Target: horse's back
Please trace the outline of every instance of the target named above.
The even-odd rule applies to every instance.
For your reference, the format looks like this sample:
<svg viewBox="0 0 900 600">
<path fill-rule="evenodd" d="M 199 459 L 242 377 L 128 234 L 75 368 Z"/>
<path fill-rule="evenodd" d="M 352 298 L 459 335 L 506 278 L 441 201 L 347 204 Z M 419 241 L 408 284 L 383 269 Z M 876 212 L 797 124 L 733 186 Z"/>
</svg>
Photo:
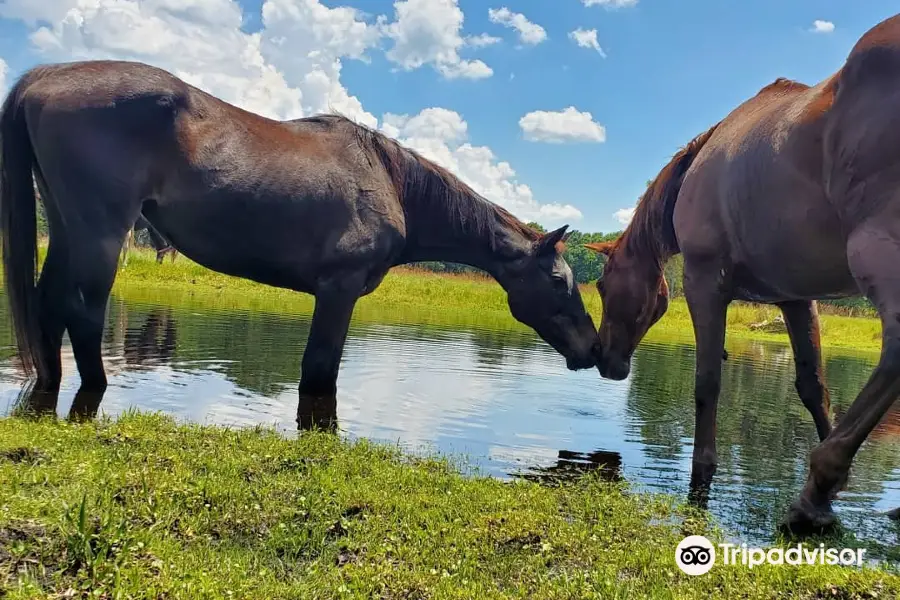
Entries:
<svg viewBox="0 0 900 600">
<path fill-rule="evenodd" d="M 110 112 L 116 109 L 120 113 L 134 106 L 156 106 L 171 114 L 173 110 L 187 105 L 192 91 L 190 86 L 167 71 L 143 63 L 123 61 L 82 61 L 38 66 L 26 72 L 20 79 L 24 87 L 22 95 L 28 111 L 41 110 L 71 114 L 76 112 L 101 111 Z"/>
<path fill-rule="evenodd" d="M 141 196 L 195 195 L 212 187 L 221 192 L 262 195 L 297 194 L 300 181 L 306 182 L 305 192 L 319 187 L 325 195 L 367 164 L 349 141 L 353 139 L 340 119 L 306 119 L 301 122 L 280 122 L 250 112 L 208 94 L 164 70 L 140 62 L 118 61 L 88 61 L 39 66 L 24 74 L 22 96 L 31 131 L 43 159 L 111 173 L 124 183 L 125 174 Z"/>
</svg>

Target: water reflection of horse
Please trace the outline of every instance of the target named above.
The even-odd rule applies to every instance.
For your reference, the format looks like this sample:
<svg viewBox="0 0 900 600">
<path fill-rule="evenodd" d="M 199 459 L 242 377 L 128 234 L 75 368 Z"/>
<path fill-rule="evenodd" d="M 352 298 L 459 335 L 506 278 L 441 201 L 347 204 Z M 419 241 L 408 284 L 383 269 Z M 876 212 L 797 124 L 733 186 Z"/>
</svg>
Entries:
<svg viewBox="0 0 900 600">
<path fill-rule="evenodd" d="M 596 474 L 604 481 L 617 482 L 622 480 L 622 458 L 619 452 L 598 450 L 587 453 L 559 450 L 557 461 L 554 465 L 531 468 L 523 473 L 515 473 L 515 477 L 547 485 L 555 485 L 576 480 L 589 473 Z"/>
<path fill-rule="evenodd" d="M 895 275 L 900 258 L 900 123 L 900 18 L 900 14 L 879 24 L 861 37 L 838 72 L 813 87 L 779 78 L 677 153 L 648 187 L 626 232 L 615 242 L 588 245 L 609 258 L 598 288 L 603 299 L 598 364 L 602 376 L 619 379 L 628 375 L 631 355 L 643 336 L 667 309 L 668 289 L 661 267 L 679 251 L 684 257 L 684 291 L 692 318 L 697 345 L 695 385 L 696 419 L 691 488 L 708 486 L 716 467 L 716 410 L 720 388 L 727 306 L 733 299 L 775 304 L 782 310 L 795 354 L 797 392 L 814 419 L 821 444 L 811 452 L 808 480 L 784 523 L 796 532 L 824 529 L 835 523 L 831 500 L 844 485 L 855 453 L 900 393 L 900 279 Z M 814 299 L 854 296 L 864 293 L 878 309 L 883 325 L 883 346 L 880 362 L 854 403 L 833 430 L 829 417 L 830 402 L 821 367 L 819 323 Z"/>
<path fill-rule="evenodd" d="M 491 274 L 506 291 L 512 316 L 531 327 L 564 358 L 569 369 L 593 368 L 597 334 L 563 254 L 566 226 L 543 235 L 472 190 L 454 175 L 384 135 L 339 116 L 328 115 L 283 122 L 267 119 L 232 106 L 157 68 L 133 62 L 91 61 L 37 67 L 25 73 L 10 90 L 0 120 L 1 151 L 0 220 L 7 292 L 19 350 L 26 368 L 35 367 L 38 389 L 57 389 L 61 380 L 60 345 L 65 329 L 72 340 L 83 392 L 102 394 L 108 385 L 101 358 L 103 316 L 125 236 L 141 213 L 183 255 L 215 271 L 314 295 L 316 303 L 302 367 L 298 393 L 318 397 L 333 396 L 351 316 L 358 299 L 375 290 L 392 267 L 413 262 L 444 260 L 473 265 Z M 32 175 L 38 182 L 50 225 L 49 247 L 39 281 L 35 286 L 35 201 Z"/>
<path fill-rule="evenodd" d="M 113 344 L 111 355 L 105 359 L 105 370 L 112 375 L 127 370 L 145 370 L 159 364 L 170 362 L 175 355 L 177 336 L 176 320 L 171 308 L 156 308 L 150 310 L 142 320 L 140 326 L 135 328 L 128 328 L 128 312 L 120 310 L 118 317 L 112 321 L 111 340 L 121 339 L 123 344 L 118 348 Z M 51 414 L 57 411 L 59 390 L 42 390 L 32 385 L 25 385 L 16 404 L 16 412 L 23 414 Z M 92 419 L 97 415 L 103 394 L 94 394 L 77 393 L 68 414 L 71 419 Z M 70 349 L 63 349 L 60 355 L 62 364 L 67 367 L 75 364 L 76 358 Z"/>
<path fill-rule="evenodd" d="M 146 369 L 158 364 L 170 362 L 174 355 L 176 347 L 176 320 L 171 308 L 153 308 L 147 315 L 141 327 L 136 330 L 125 330 L 123 354 L 126 365 L 132 369 Z"/>
</svg>

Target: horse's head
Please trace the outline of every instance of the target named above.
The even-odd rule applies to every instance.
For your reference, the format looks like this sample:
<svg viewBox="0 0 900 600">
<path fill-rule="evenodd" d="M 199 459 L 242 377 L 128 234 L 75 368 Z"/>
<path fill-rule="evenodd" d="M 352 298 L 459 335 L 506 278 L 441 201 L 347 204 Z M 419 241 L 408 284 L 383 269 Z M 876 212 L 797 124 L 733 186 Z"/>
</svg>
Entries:
<svg viewBox="0 0 900 600">
<path fill-rule="evenodd" d="M 647 261 L 638 260 L 617 242 L 587 243 L 587 248 L 606 256 L 607 260 L 602 277 L 596 282 L 602 301 L 602 318 L 598 332 L 599 342 L 596 362 L 602 377 L 617 380 L 625 379 L 629 374 L 632 354 L 650 327 L 660 319 L 668 308 L 668 286 L 662 271 L 654 265 L 649 266 Z"/>
<path fill-rule="evenodd" d="M 533 241 L 524 256 L 503 267 L 503 271 L 498 278 L 506 289 L 511 312 L 516 319 L 534 329 L 539 336 L 566 358 L 568 368 L 572 370 L 595 367 L 595 346 L 597 337 L 593 322 L 585 308 L 571 269 L 561 254 L 567 226 L 563 226 L 555 231 L 548 233 Z"/>
</svg>

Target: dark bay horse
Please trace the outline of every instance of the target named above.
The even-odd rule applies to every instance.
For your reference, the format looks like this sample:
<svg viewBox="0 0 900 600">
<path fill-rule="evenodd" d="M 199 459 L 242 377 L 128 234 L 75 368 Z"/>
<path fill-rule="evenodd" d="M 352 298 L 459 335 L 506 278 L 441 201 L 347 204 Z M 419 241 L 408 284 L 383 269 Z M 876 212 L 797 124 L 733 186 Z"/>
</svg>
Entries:
<svg viewBox="0 0 900 600">
<path fill-rule="evenodd" d="M 797 534 L 833 525 L 832 499 L 843 486 L 856 451 L 900 394 L 900 14 L 880 23 L 860 39 L 839 71 L 814 87 L 783 79 L 771 83 L 677 153 L 647 189 L 626 232 L 615 242 L 588 246 L 609 257 L 598 288 L 603 300 L 598 363 L 602 376 L 620 380 L 628 375 L 634 348 L 667 308 L 668 291 L 661 267 L 679 251 L 684 257 L 684 287 L 696 338 L 695 402 L 697 407 L 691 483 L 708 485 L 716 466 L 716 409 L 720 387 L 727 305 L 735 299 L 778 305 L 783 313 L 795 356 L 797 392 L 815 421 L 820 443 L 811 453 L 807 483 L 783 523 Z M 876 305 L 883 325 L 881 361 L 855 401 L 832 431 L 828 393 L 822 372 L 816 300 L 859 295 L 865 295 Z"/>
<path fill-rule="evenodd" d="M 102 394 L 108 386 L 100 356 L 104 313 L 125 236 L 141 214 L 184 255 L 212 270 L 316 296 L 315 310 L 301 368 L 299 394 L 320 397 L 333 396 L 351 315 L 358 298 L 375 290 L 391 267 L 415 261 L 447 260 L 479 267 L 493 276 L 506 291 L 512 314 L 565 357 L 569 369 L 593 368 L 597 333 L 562 253 L 567 226 L 542 235 L 478 194 L 452 174 L 387 137 L 340 116 L 326 115 L 286 122 L 267 119 L 224 102 L 155 67 L 133 62 L 91 61 L 36 67 L 23 75 L 8 94 L 1 118 L 0 214 L 6 284 L 18 347 L 27 373 L 36 372 L 35 390 L 58 390 L 61 378 L 60 345 L 64 330 L 68 330 L 81 380 L 80 393 Z M 35 200 L 32 173 L 45 201 L 50 231 L 48 255 L 35 285 Z"/>
</svg>

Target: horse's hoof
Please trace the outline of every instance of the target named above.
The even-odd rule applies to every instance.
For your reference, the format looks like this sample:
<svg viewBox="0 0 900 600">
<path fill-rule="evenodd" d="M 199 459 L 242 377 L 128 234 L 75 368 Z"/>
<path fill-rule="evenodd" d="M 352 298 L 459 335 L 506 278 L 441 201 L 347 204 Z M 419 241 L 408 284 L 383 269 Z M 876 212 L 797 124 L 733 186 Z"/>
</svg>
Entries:
<svg viewBox="0 0 900 600">
<path fill-rule="evenodd" d="M 832 531 L 837 524 L 837 518 L 829 505 L 823 506 L 815 506 L 804 498 L 800 498 L 791 505 L 787 514 L 781 524 L 780 528 L 783 534 L 803 537 L 811 535 L 821 535 Z"/>
<path fill-rule="evenodd" d="M 900 507 L 898 507 L 887 512 L 886 514 L 889 519 L 896 521 L 900 521 Z"/>
</svg>

